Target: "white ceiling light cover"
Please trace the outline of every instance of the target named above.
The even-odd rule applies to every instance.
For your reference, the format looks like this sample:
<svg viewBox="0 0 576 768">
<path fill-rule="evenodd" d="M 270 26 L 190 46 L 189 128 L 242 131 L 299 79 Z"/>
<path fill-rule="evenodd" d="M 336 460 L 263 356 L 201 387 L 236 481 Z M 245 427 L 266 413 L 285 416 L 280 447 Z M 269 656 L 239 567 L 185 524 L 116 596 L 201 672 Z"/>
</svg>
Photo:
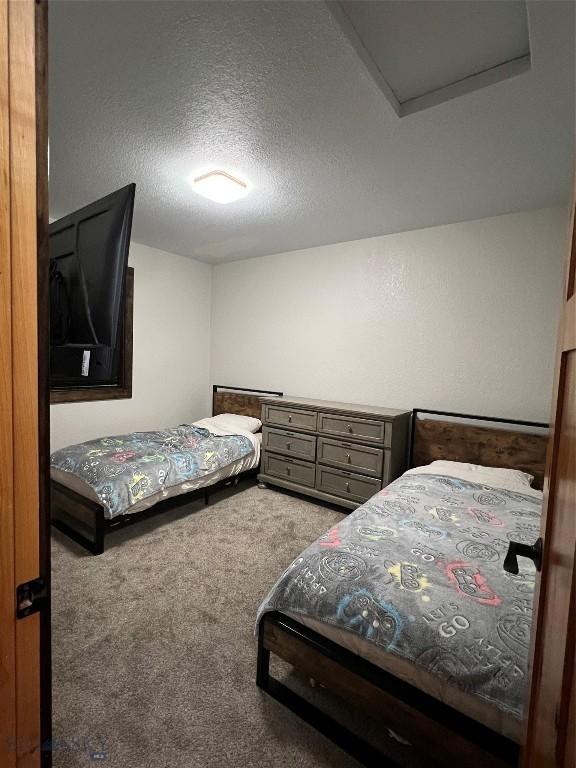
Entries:
<svg viewBox="0 0 576 768">
<path fill-rule="evenodd" d="M 203 174 L 194 178 L 192 182 L 193 189 L 199 194 L 209 199 L 222 204 L 233 202 L 244 197 L 248 192 L 248 184 L 226 172 L 221 170 L 215 170 Z"/>
</svg>

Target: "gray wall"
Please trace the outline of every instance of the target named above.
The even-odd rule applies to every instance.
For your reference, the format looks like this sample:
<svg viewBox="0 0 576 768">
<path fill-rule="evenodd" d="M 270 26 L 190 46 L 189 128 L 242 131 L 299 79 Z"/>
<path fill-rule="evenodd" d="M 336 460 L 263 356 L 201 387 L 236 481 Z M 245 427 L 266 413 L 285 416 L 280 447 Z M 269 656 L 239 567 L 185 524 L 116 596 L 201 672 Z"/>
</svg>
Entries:
<svg viewBox="0 0 576 768">
<path fill-rule="evenodd" d="M 398 407 L 426 407 L 509 417 L 548 420 L 555 341 L 567 228 L 567 212 L 563 209 L 544 209 L 218 265 L 213 270 L 212 319 L 212 382 L 283 390 L 288 394 Z"/>
<path fill-rule="evenodd" d="M 130 249 L 130 263 L 135 269 L 133 389 L 133 399 L 123 400 L 51 405 L 51 450 L 100 436 L 172 426 L 207 416 L 209 404 L 210 310 L 211 266 L 191 259 L 167 253 L 132 242 Z"/>
</svg>

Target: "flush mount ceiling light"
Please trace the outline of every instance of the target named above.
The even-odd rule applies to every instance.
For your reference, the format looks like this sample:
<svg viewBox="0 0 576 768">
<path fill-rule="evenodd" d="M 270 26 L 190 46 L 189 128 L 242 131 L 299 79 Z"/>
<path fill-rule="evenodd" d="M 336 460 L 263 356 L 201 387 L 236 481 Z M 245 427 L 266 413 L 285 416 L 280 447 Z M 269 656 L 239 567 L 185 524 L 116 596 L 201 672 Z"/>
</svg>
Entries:
<svg viewBox="0 0 576 768">
<path fill-rule="evenodd" d="M 214 170 L 199 176 L 192 180 L 192 187 L 199 194 L 221 204 L 226 204 L 242 198 L 248 193 L 248 184 L 224 171 L 218 170 Z"/>
</svg>

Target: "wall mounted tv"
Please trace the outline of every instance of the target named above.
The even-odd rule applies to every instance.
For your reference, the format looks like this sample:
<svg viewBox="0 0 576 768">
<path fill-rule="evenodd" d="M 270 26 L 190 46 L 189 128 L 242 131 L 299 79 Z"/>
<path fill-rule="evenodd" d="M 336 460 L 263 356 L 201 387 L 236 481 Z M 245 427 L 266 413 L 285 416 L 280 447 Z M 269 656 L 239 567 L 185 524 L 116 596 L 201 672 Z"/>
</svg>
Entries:
<svg viewBox="0 0 576 768">
<path fill-rule="evenodd" d="M 135 183 L 129 185 L 51 224 L 49 230 L 50 278 L 50 385 L 52 389 L 70 389 L 118 385 L 122 358 L 121 352 L 124 299 L 135 190 Z"/>
</svg>

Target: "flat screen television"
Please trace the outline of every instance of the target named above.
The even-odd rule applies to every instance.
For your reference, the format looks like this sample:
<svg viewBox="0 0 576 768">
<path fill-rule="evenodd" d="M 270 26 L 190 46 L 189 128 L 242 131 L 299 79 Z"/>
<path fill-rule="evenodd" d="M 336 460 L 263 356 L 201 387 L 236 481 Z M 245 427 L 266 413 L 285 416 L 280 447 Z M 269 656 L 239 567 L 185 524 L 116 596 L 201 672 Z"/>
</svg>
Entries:
<svg viewBox="0 0 576 768">
<path fill-rule="evenodd" d="M 50 277 L 50 387 L 56 389 L 118 385 L 122 360 L 121 349 L 125 288 L 135 192 L 135 183 L 125 187 L 50 224 L 49 233 Z"/>
</svg>

